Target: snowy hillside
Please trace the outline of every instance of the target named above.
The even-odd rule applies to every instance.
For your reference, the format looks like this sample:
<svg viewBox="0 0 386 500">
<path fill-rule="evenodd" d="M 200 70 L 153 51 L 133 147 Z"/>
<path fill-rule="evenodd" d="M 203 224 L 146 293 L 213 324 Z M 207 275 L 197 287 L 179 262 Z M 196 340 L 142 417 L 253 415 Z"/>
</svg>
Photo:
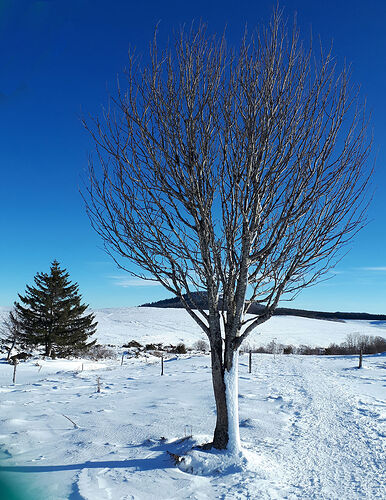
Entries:
<svg viewBox="0 0 386 500">
<path fill-rule="evenodd" d="M 198 339 L 204 338 L 204 335 L 190 316 L 182 309 L 142 308 L 125 308 L 103 309 L 95 311 L 98 324 L 97 338 L 99 343 L 121 345 L 133 339 L 143 344 L 157 342 L 176 344 L 183 341 L 189 347 Z M 381 326 L 383 322 L 353 321 L 342 321 L 342 322 L 312 319 L 292 316 L 275 316 L 252 333 L 248 340 L 250 344 L 258 346 L 268 344 L 274 337 L 280 343 L 297 346 L 302 344 L 325 347 L 333 342 L 341 344 L 349 333 L 386 336 L 386 329 Z"/>
<path fill-rule="evenodd" d="M 136 340 L 142 344 L 151 343 L 177 344 L 182 342 L 191 347 L 198 339 L 205 339 L 204 334 L 184 309 L 172 309 L 137 307 L 131 308 L 107 308 L 94 311 L 98 324 L 96 336 L 98 343 L 121 346 L 131 340 Z M 279 343 L 297 346 L 302 344 L 325 347 L 333 342 L 338 344 L 344 341 L 348 334 L 355 333 L 386 337 L 386 322 L 368 321 L 356 321 L 352 320 L 340 321 L 319 320 L 293 316 L 274 316 L 267 322 L 263 324 L 250 335 L 248 342 L 253 346 L 267 345 L 273 338 Z M 9 309 L 0 308 L 0 321 Z"/>
</svg>

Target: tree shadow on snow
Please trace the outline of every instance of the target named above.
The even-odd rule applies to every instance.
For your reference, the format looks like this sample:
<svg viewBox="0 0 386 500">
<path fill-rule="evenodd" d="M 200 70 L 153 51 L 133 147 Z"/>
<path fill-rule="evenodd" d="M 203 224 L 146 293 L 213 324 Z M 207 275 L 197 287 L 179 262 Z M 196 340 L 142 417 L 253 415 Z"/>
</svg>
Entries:
<svg viewBox="0 0 386 500">
<path fill-rule="evenodd" d="M 167 457 L 162 456 L 158 456 L 153 458 L 137 459 L 131 459 L 119 461 L 88 461 L 81 463 L 57 465 L 35 466 L 0 466 L 0 472 L 36 473 L 65 471 L 86 469 L 107 468 L 113 469 L 124 468 L 128 468 L 145 471 L 159 469 L 172 468 L 173 465 Z"/>
<path fill-rule="evenodd" d="M 164 438 L 157 440 L 148 439 L 138 445 L 132 445 L 131 448 L 140 447 L 146 447 L 153 451 L 160 451 L 161 453 L 155 457 L 129 459 L 125 460 L 97 461 L 86 461 L 81 463 L 54 465 L 0 466 L 0 473 L 4 472 L 23 473 L 38 473 L 68 471 L 80 471 L 84 469 L 96 469 L 100 468 L 117 469 L 132 469 L 135 471 L 147 471 L 161 469 L 175 468 L 175 464 L 170 457 L 170 452 L 174 453 L 183 454 L 189 449 L 191 449 L 194 443 L 189 435 L 181 439 L 169 441 Z M 75 491 L 75 498 L 78 498 Z"/>
</svg>

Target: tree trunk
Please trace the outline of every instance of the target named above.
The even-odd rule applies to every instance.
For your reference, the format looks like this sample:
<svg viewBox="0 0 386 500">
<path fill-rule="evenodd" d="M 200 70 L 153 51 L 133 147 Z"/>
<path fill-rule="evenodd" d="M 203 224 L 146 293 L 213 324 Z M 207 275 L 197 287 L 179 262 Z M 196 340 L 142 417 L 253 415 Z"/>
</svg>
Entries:
<svg viewBox="0 0 386 500">
<path fill-rule="evenodd" d="M 224 378 L 224 372 L 222 360 L 222 342 L 221 340 L 214 345 L 212 342 L 211 349 L 212 378 L 217 417 L 215 431 L 214 430 L 213 447 L 219 449 L 226 449 L 228 442 L 228 412 L 226 400 L 226 390 Z"/>
<path fill-rule="evenodd" d="M 212 446 L 217 449 L 226 449 L 233 453 L 237 453 L 241 450 L 239 432 L 238 407 L 238 351 L 230 353 L 223 362 L 222 359 L 222 347 L 221 341 L 216 345 L 212 344 L 211 349 L 212 373 L 212 378 L 217 414 L 216 424 Z"/>
<path fill-rule="evenodd" d="M 45 356 L 46 356 L 50 357 L 51 356 L 52 346 L 51 342 L 49 341 L 46 342 L 46 347 Z"/>
<path fill-rule="evenodd" d="M 7 355 L 7 356 L 6 360 L 9 361 L 12 351 L 16 343 L 16 339 L 13 339 L 13 340 L 10 347 L 9 348 Z"/>
</svg>

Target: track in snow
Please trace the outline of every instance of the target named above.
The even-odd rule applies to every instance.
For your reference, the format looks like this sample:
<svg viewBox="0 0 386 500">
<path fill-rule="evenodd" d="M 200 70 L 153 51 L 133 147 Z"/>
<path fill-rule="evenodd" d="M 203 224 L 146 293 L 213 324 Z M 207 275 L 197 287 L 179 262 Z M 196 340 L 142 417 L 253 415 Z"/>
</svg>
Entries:
<svg viewBox="0 0 386 500">
<path fill-rule="evenodd" d="M 344 375 L 349 371 L 354 371 L 354 375 L 362 373 L 354 368 L 343 368 L 340 372 L 331 371 L 331 359 L 325 358 L 283 357 L 279 355 L 274 362 L 266 364 L 265 380 L 272 398 L 289 417 L 287 425 L 283 427 L 282 440 L 278 442 L 276 453 L 281 468 L 285 473 L 288 486 L 288 498 L 321 499 L 367 499 L 386 498 L 384 469 L 385 465 L 384 426 L 385 421 L 378 412 L 371 409 L 381 406 L 385 409 L 385 403 L 375 400 L 368 400 L 364 409 L 362 400 L 356 395 L 352 379 Z"/>
</svg>

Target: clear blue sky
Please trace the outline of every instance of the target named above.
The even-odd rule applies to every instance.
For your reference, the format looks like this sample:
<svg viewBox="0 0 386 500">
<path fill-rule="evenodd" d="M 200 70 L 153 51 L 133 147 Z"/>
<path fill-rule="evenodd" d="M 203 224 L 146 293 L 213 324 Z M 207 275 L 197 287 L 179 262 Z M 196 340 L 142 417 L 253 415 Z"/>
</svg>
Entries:
<svg viewBox="0 0 386 500">
<path fill-rule="evenodd" d="M 51 260 L 57 259 L 79 284 L 85 300 L 93 307 L 131 306 L 169 296 L 160 286 L 145 286 L 118 270 L 102 249 L 100 240 L 90 227 L 78 189 L 92 146 L 80 123 L 80 115 L 87 113 L 96 113 L 106 101 L 107 89 L 114 90 L 116 75 L 125 67 L 128 45 L 136 46 L 139 52 L 146 52 L 155 25 L 159 20 L 161 40 L 182 23 L 201 18 L 208 23 L 210 31 L 220 32 L 227 23 L 229 37 L 237 43 L 246 21 L 251 28 L 269 18 L 274 2 L 259 0 L 184 1 L 52 0 L 38 1 L 0 0 L 0 223 L 0 305 L 9 306 L 32 280 L 36 271 L 48 271 Z M 379 0 L 358 1 L 314 0 L 283 0 L 280 4 L 291 19 L 296 10 L 302 34 L 307 38 L 311 27 L 314 35 L 319 33 L 325 45 L 334 39 L 334 52 L 342 62 L 344 57 L 352 64 L 354 80 L 361 84 L 373 117 L 377 170 L 374 181 L 376 191 L 369 215 L 371 222 L 353 242 L 351 251 L 339 265 L 334 279 L 303 292 L 292 305 L 312 309 L 363 311 L 386 313 L 386 174 L 385 170 L 386 94 L 386 2 Z"/>
</svg>

